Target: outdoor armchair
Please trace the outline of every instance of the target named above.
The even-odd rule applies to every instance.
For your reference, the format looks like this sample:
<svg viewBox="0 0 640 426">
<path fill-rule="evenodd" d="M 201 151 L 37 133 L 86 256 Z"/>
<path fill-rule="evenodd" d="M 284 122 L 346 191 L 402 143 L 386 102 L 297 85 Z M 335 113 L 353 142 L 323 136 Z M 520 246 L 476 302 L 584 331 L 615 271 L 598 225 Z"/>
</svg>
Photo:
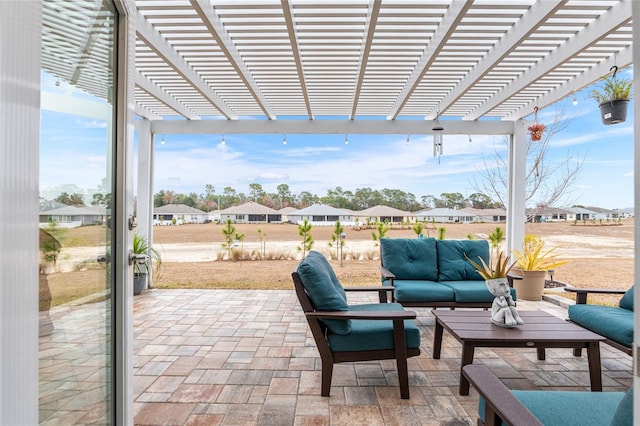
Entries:
<svg viewBox="0 0 640 426">
<path fill-rule="evenodd" d="M 633 387 L 626 392 L 553 391 L 509 390 L 485 365 L 468 365 L 463 368 L 463 373 L 479 394 L 478 424 L 487 426 L 500 425 L 524 425 L 565 426 L 574 425 L 587 426 L 591 425 L 598 426 L 630 426 L 633 421 Z"/>
<path fill-rule="evenodd" d="M 321 395 L 329 397 L 334 363 L 392 359 L 396 360 L 401 398 L 405 399 L 409 398 L 407 358 L 420 355 L 420 332 L 414 320 L 416 316 L 415 312 L 405 311 L 402 305 L 394 303 L 383 303 L 348 305 L 345 291 L 374 291 L 381 292 L 392 291 L 393 288 L 376 286 L 364 288 L 344 289 L 339 282 L 332 268 L 324 256 L 316 251 L 312 251 L 297 266 L 292 274 L 295 290 L 317 346 L 322 362 L 322 374 Z"/>
<path fill-rule="evenodd" d="M 630 355 L 632 354 L 634 323 L 634 310 L 633 301 L 634 285 L 629 290 L 596 289 L 589 289 L 569 287 L 565 287 L 565 291 L 576 293 L 576 304 L 568 307 L 569 320 L 606 338 L 606 343 Z M 587 304 L 587 294 L 614 294 L 623 295 L 619 302 L 618 306 L 604 306 Z M 574 350 L 574 355 L 580 356 L 580 349 Z"/>
</svg>

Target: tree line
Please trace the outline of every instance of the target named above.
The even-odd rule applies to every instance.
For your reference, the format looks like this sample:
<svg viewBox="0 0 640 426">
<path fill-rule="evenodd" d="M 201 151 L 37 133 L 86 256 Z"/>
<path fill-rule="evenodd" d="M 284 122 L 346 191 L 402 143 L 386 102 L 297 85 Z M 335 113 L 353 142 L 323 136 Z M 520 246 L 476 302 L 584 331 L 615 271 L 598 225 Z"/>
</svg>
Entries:
<svg viewBox="0 0 640 426">
<path fill-rule="evenodd" d="M 239 205 L 251 201 L 276 209 L 291 207 L 301 209 L 317 203 L 353 210 L 363 210 L 380 204 L 406 211 L 415 211 L 427 208 L 438 208 L 442 207 L 458 209 L 469 207 L 481 209 L 494 208 L 505 208 L 502 203 L 496 202 L 486 195 L 481 193 L 474 193 L 467 197 L 458 192 L 448 193 L 441 193 L 440 196 L 428 195 L 423 196 L 418 200 L 414 194 L 397 189 L 389 189 L 375 190 L 371 188 L 359 188 L 354 191 L 346 190 L 339 186 L 327 191 L 326 195 L 321 196 L 305 191 L 295 194 L 290 190 L 289 184 L 281 184 L 277 186 L 277 192 L 271 193 L 264 190 L 260 183 L 250 183 L 248 195 L 229 186 L 225 187 L 218 194 L 213 184 L 206 184 L 204 193 L 181 194 L 170 190 L 161 190 L 154 194 L 154 206 L 158 207 L 169 204 L 184 204 L 207 212 Z"/>
</svg>

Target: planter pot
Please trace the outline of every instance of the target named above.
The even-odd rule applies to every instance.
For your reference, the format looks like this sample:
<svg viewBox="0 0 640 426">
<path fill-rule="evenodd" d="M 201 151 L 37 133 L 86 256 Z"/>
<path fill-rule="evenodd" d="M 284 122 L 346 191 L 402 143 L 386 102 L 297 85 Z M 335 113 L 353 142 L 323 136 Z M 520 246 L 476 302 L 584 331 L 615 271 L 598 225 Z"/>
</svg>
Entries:
<svg viewBox="0 0 640 426">
<path fill-rule="evenodd" d="M 134 278 L 133 295 L 137 295 L 141 294 L 144 289 L 146 289 L 147 283 L 147 275 L 144 273 L 134 273 Z"/>
<path fill-rule="evenodd" d="M 540 131 L 531 131 L 530 133 L 531 141 L 540 141 L 542 138 L 543 134 L 543 130 L 538 130 Z"/>
<path fill-rule="evenodd" d="M 608 125 L 621 123 L 626 120 L 627 112 L 629 101 L 628 99 L 624 100 L 617 100 L 603 103 L 599 105 L 600 108 L 602 121 L 604 125 Z"/>
<path fill-rule="evenodd" d="M 523 280 L 514 280 L 513 285 L 516 291 L 516 295 L 517 299 L 533 301 L 541 301 L 544 288 L 547 271 L 546 270 L 538 271 L 531 271 L 523 270 L 522 273 Z"/>
</svg>

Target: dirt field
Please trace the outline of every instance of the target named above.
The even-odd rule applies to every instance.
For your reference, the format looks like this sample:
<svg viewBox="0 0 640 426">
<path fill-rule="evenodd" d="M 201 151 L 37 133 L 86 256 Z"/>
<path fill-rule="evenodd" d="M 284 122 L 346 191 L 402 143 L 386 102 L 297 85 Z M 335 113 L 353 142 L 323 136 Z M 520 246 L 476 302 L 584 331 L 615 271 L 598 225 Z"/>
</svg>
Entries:
<svg viewBox="0 0 640 426">
<path fill-rule="evenodd" d="M 161 278 L 155 283 L 155 287 L 248 288 L 292 288 L 290 274 L 301 255 L 296 249 L 302 239 L 298 235 L 297 226 L 289 224 L 235 224 L 236 231 L 245 235 L 243 242 L 238 244 L 247 257 L 253 252 L 255 257 L 261 250 L 257 229 L 262 230 L 267 257 L 276 257 L 284 260 L 247 260 L 237 261 L 219 260 L 224 255 L 222 225 L 216 224 L 193 225 L 154 227 L 154 243 L 163 255 L 163 266 Z M 579 287 L 629 288 L 633 280 L 633 220 L 627 219 L 616 225 L 591 225 L 564 223 L 527 224 L 526 233 L 537 234 L 545 240 L 548 248 L 557 247 L 557 252 L 562 258 L 569 259 L 569 263 L 556 269 L 554 279 Z M 332 258 L 331 262 L 344 285 L 359 285 L 379 282 L 379 264 L 378 249 L 372 239 L 370 229 L 355 230 L 348 228 L 343 252 L 346 257 L 341 267 L 334 250 L 328 246 L 334 227 L 316 227 L 311 232 L 315 242 L 313 248 Z M 466 238 L 469 234 L 478 237 L 491 233 L 497 224 L 445 224 L 447 239 Z M 386 235 L 391 238 L 406 237 L 415 238 L 415 233 L 410 229 L 393 229 Z M 429 235 L 434 236 L 435 231 L 431 230 Z"/>
</svg>

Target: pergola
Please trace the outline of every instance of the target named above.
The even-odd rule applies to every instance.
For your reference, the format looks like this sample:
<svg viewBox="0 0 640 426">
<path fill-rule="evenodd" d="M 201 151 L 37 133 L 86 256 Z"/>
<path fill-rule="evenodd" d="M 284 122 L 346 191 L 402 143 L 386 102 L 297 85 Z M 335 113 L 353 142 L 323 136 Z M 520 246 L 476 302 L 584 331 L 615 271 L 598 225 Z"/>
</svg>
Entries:
<svg viewBox="0 0 640 426">
<path fill-rule="evenodd" d="M 128 149 L 133 145 L 133 111 L 138 135 L 138 232 L 151 235 L 152 182 L 154 134 L 430 134 L 439 123 L 444 134 L 508 135 L 509 194 L 507 228 L 508 250 L 523 243 L 525 214 L 526 116 L 571 95 L 609 73 L 614 64 L 619 70 L 633 64 L 633 38 L 640 37 L 640 28 L 632 23 L 632 13 L 640 17 L 640 7 L 629 0 L 149 0 L 113 0 L 131 34 L 119 34 L 129 45 L 117 54 L 132 59 L 130 69 L 118 69 L 118 84 L 126 78 L 127 87 L 119 86 L 117 142 Z M 98 35 L 104 25 L 100 2 L 44 0 L 42 11 L 42 70 L 101 99 L 114 99 L 102 73 L 111 59 Z M 37 172 L 30 168 L 37 159 L 37 128 L 26 119 L 38 116 L 35 107 L 19 121 L 4 108 L 1 114 L 0 136 L 9 141 L 22 139 L 23 151 L 2 149 L 6 173 L 20 174 L 37 192 Z M 123 226 L 132 207 L 127 195 L 132 181 L 125 173 L 114 180 L 119 196 L 115 257 L 119 263 L 114 280 L 119 284 L 131 274 L 126 264 L 132 233 Z M 24 105 L 37 93 L 3 78 L 3 86 L 13 90 L 0 99 L 0 106 Z M 131 333 L 132 295 L 117 298 L 119 329 Z M 18 203 L 4 203 L 0 211 L 17 222 L 14 228 L 31 229 L 29 219 Z M 64 111 L 66 94 L 43 94 L 39 106 Z M 0 56 L 13 58 L 29 39 L 3 43 Z M 82 114 L 102 118 L 110 113 L 106 107 L 87 103 Z M 36 62 L 35 57 L 25 56 L 25 64 L 14 69 L 0 61 L 0 71 L 12 70 L 12 77 Z M 25 239 L 18 236 L 0 241 L 1 252 L 25 253 L 10 244 Z M 29 263 L 22 269 L 7 256 L 2 267 L 10 272 L 36 271 Z M 122 398 L 123 418 L 131 414 L 130 387 Z M 0 35 L 10 34 L 11 16 L 1 16 Z M 640 252 L 640 219 L 636 219 L 636 260 Z M 10 300 L 19 312 L 22 293 L 14 292 Z M 0 189 L 0 196 L 19 194 L 10 186 Z M 635 173 L 640 175 L 640 154 L 634 153 Z M 125 350 L 133 343 L 130 334 L 123 338 Z M 640 199 L 640 186 L 636 183 L 635 198 Z M 119 364 L 131 369 L 130 358 Z M 14 2 L 24 10 L 29 2 Z M 33 321 L 25 326 L 35 330 Z"/>
<path fill-rule="evenodd" d="M 524 235 L 524 187 L 526 130 L 522 120 L 533 112 L 571 95 L 609 73 L 614 64 L 620 69 L 632 64 L 631 1 L 617 0 L 515 0 L 475 0 L 403 1 L 359 0 L 339 1 L 137 0 L 135 15 L 135 113 L 142 119 L 136 122 L 139 138 L 138 213 L 141 233 L 151 235 L 153 148 L 153 134 L 428 134 L 442 120 L 443 134 L 510 134 L 509 164 L 508 249 L 520 245 Z M 75 58 L 77 66 L 68 67 L 68 58 L 50 57 L 44 61 L 47 71 L 88 91 L 108 96 L 96 75 L 91 75 L 87 58 Z M 65 31 L 77 36 L 78 43 L 86 39 L 83 52 L 94 51 L 91 37 L 82 37 L 100 27 L 100 12 L 95 10 L 96 20 L 79 25 L 71 19 Z M 49 36 L 54 43 L 61 12 L 70 16 L 85 3 L 69 2 L 53 6 L 45 17 L 51 21 Z"/>
</svg>

